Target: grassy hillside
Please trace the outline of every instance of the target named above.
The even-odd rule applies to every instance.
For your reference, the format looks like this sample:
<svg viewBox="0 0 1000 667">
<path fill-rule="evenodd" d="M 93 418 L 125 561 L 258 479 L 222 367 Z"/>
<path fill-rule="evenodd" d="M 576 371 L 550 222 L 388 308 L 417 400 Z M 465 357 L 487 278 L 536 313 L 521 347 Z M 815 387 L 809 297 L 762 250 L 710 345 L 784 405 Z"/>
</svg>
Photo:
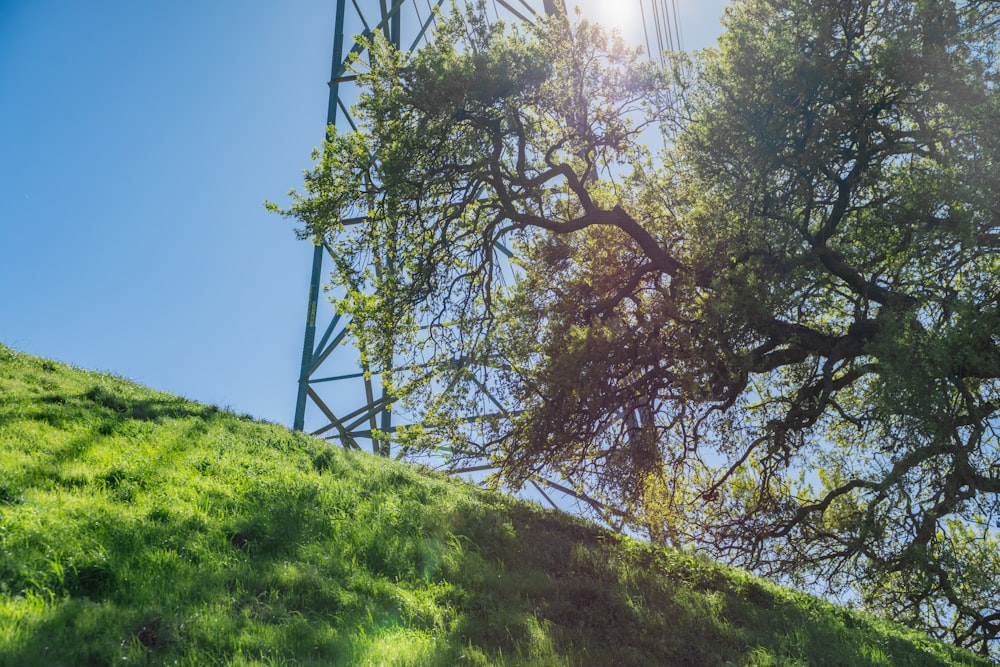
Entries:
<svg viewBox="0 0 1000 667">
<path fill-rule="evenodd" d="M 978 665 L 976 657 L 902 630 L 698 559 L 612 536 L 581 522 L 413 468 L 342 450 L 281 428 L 149 390 L 109 375 L 81 371 L 0 347 L 0 665 L 630 665 Z"/>
</svg>

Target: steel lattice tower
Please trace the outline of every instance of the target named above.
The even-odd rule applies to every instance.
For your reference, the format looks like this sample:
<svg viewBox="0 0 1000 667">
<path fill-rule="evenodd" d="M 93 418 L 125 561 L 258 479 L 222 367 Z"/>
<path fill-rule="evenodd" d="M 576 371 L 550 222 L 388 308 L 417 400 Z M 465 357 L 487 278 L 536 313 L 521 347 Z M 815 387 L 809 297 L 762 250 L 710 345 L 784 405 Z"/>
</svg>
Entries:
<svg viewBox="0 0 1000 667">
<path fill-rule="evenodd" d="M 389 445 L 375 437 L 375 431 L 388 434 L 393 431 L 392 399 L 383 390 L 382 374 L 392 370 L 367 367 L 361 359 L 356 347 L 351 345 L 349 323 L 329 307 L 330 317 L 322 326 L 317 323 L 326 318 L 320 303 L 324 262 L 332 260 L 333 250 L 320 239 L 315 239 L 304 337 L 293 428 L 304 432 L 308 420 L 310 433 L 323 436 L 347 446 L 360 447 L 360 441 L 369 440 L 374 453 L 389 457 Z M 428 40 L 439 12 L 451 11 L 451 0 L 337 0 L 327 119 L 327 127 L 355 128 L 350 109 L 358 91 L 347 65 L 351 60 L 367 58 L 362 41 L 345 41 L 345 35 L 369 37 L 379 32 L 397 48 L 413 52 Z M 638 2 L 648 53 L 654 53 L 681 48 L 675 0 L 632 0 Z M 486 0 L 486 10 L 490 18 L 509 22 L 530 21 L 539 16 L 566 11 L 562 0 Z M 555 482 L 538 480 L 544 485 L 595 506 L 594 502 Z M 555 505 L 538 484 L 531 482 L 546 500 Z M 566 0 L 565 5 L 572 6 L 573 0 Z M 487 469 L 487 465 L 472 468 Z"/>
<path fill-rule="evenodd" d="M 375 430 L 388 434 L 393 429 L 390 397 L 386 396 L 381 385 L 382 369 L 370 368 L 358 363 L 357 354 L 351 355 L 349 341 L 349 323 L 336 314 L 322 327 L 318 326 L 324 263 L 330 259 L 333 251 L 320 241 L 314 246 L 306 323 L 293 426 L 296 430 L 306 430 L 307 417 L 318 417 L 318 425 L 310 425 L 309 432 L 356 445 L 359 440 L 370 439 L 373 452 L 383 455 L 389 454 L 373 435 Z M 354 127 L 350 106 L 357 94 L 353 76 L 348 73 L 348 61 L 367 56 L 358 41 L 348 48 L 347 34 L 368 37 L 380 32 L 396 48 L 412 51 L 418 48 L 428 39 L 438 12 L 450 10 L 450 2 L 442 0 L 337 0 L 327 124 L 341 128 Z M 554 10 L 556 0 L 493 0 L 488 10 L 497 20 L 530 21 L 541 13 Z M 331 405 L 335 400 L 328 398 L 335 391 L 338 411 Z M 310 406 L 319 414 L 307 415 Z M 347 400 L 352 407 L 344 410 L 342 406 Z"/>
</svg>

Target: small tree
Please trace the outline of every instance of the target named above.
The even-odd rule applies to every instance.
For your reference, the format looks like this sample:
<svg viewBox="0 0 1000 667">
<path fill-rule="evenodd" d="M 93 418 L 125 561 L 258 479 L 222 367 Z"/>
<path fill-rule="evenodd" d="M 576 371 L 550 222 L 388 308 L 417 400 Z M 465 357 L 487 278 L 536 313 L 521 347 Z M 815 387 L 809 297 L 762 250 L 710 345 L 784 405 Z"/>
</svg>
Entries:
<svg viewBox="0 0 1000 667">
<path fill-rule="evenodd" d="M 489 450 L 504 482 L 515 486 L 542 472 L 557 473 L 657 540 L 702 549 L 725 561 L 841 591 L 848 585 L 867 606 L 987 653 L 1000 631 L 1000 437 L 1000 101 L 997 2 L 944 0 L 743 0 L 728 11 L 718 47 L 659 69 L 591 23 L 556 18 L 519 30 L 486 23 L 474 12 L 445 22 L 433 44 L 408 58 L 376 40 L 372 67 L 360 73 L 359 130 L 335 134 L 288 211 L 305 235 L 327 239 L 342 257 L 335 279 L 355 290 L 350 306 L 360 339 L 387 356 L 379 342 L 409 337 L 415 364 L 461 358 L 481 365 L 438 365 L 453 399 L 426 405 L 456 439 L 463 383 L 487 383 L 517 410 L 516 418 L 489 423 Z M 499 242 L 516 245 L 520 268 L 513 288 L 503 287 L 495 250 Z M 436 335 L 416 335 L 416 322 L 451 322 Z M 370 248 L 385 248 L 391 262 L 371 271 Z M 346 228 L 341 221 L 361 214 L 366 223 Z"/>
</svg>

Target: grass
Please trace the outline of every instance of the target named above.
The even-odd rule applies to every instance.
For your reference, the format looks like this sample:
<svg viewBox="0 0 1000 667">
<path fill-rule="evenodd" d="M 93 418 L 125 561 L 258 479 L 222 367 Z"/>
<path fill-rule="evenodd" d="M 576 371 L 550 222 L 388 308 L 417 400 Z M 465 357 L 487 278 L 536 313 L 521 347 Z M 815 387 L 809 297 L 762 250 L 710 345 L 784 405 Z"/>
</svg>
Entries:
<svg viewBox="0 0 1000 667">
<path fill-rule="evenodd" d="M 411 467 L 340 449 L 283 428 L 150 390 L 111 375 L 86 372 L 0 347 L 0 665 L 679 665 L 987 665 L 981 658 L 885 622 L 853 613 L 696 557 L 609 534 L 583 522 Z"/>
</svg>

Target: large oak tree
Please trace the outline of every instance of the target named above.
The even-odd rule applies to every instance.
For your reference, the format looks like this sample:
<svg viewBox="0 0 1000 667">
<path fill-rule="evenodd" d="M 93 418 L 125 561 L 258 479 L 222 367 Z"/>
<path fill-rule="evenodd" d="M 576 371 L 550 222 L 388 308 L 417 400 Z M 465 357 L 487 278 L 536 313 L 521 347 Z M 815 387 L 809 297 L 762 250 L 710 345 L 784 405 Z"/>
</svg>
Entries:
<svg viewBox="0 0 1000 667">
<path fill-rule="evenodd" d="M 741 0 L 728 11 L 718 47 L 658 67 L 584 20 L 556 18 L 518 29 L 487 24 L 475 11 L 444 21 L 432 45 L 409 56 L 375 39 L 360 76 L 357 131 L 335 132 L 289 209 L 303 235 L 333 244 L 358 339 L 369 357 L 390 367 L 406 349 L 411 370 L 391 389 L 424 401 L 429 423 L 447 427 L 459 453 L 467 402 L 485 387 L 506 406 L 505 418 L 484 421 L 487 454 L 514 487 L 540 474 L 557 475 L 610 510 L 625 527 L 765 573 L 851 591 L 864 605 L 988 653 L 1000 632 L 1000 101 L 998 3 L 983 0 Z M 516 250 L 511 272 L 499 248 Z"/>
</svg>

